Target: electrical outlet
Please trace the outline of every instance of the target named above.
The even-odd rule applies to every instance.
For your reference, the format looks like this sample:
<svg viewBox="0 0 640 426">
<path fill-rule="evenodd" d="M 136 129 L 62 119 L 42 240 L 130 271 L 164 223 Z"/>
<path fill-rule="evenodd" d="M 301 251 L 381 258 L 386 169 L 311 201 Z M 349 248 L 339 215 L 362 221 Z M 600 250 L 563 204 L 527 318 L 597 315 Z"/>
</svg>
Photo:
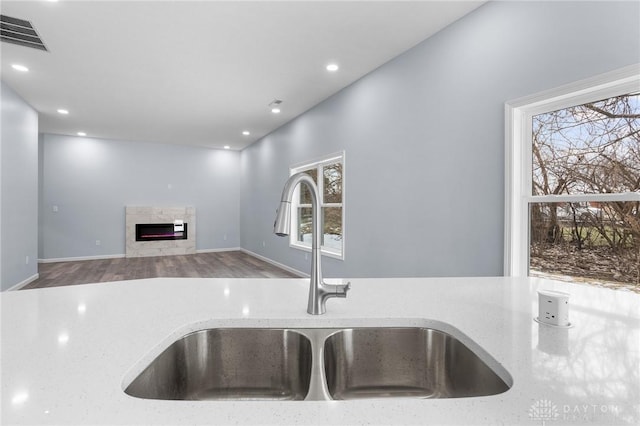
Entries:
<svg viewBox="0 0 640 426">
<path fill-rule="evenodd" d="M 305 252 L 304 255 L 304 259 L 307 260 L 308 260 L 308 253 Z"/>
<path fill-rule="evenodd" d="M 57 205 L 53 205 L 52 207 L 52 211 L 54 212 L 58 212 L 58 207 Z"/>
<path fill-rule="evenodd" d="M 30 259 L 28 255 L 25 257 L 25 264 L 28 265 L 29 263 L 29 261 Z"/>
<path fill-rule="evenodd" d="M 227 239 L 227 234 L 224 234 L 223 238 L 225 242 Z"/>
<path fill-rule="evenodd" d="M 266 247 L 266 243 L 263 239 L 262 246 L 265 247 Z"/>
<path fill-rule="evenodd" d="M 101 240 L 96 240 L 95 243 L 96 246 L 100 246 L 101 244 Z"/>
<path fill-rule="evenodd" d="M 548 290 L 538 290 L 539 298 L 538 321 L 557 326 L 569 326 L 568 305 L 569 294 L 564 292 Z"/>
</svg>

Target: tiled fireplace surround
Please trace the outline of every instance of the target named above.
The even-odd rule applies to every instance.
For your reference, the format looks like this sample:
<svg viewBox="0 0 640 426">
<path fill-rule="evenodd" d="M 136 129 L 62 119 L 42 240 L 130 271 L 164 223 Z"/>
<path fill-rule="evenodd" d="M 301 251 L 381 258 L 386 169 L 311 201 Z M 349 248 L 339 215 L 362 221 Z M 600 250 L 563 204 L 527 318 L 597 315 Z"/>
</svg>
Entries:
<svg viewBox="0 0 640 426">
<path fill-rule="evenodd" d="M 126 234 L 126 257 L 142 257 L 187 254 L 196 254 L 196 226 L 195 207 L 190 206 L 182 207 L 125 206 L 125 212 Z M 141 223 L 172 223 L 176 220 L 182 220 L 188 224 L 188 238 L 183 240 L 145 241 L 136 241 L 136 229 L 135 225 Z"/>
</svg>

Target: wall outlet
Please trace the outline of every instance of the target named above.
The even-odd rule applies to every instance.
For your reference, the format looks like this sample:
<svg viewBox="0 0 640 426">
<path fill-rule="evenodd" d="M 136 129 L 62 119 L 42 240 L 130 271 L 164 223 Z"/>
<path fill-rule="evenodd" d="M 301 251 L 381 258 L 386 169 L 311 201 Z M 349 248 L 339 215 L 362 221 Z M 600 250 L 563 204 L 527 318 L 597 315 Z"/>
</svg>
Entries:
<svg viewBox="0 0 640 426">
<path fill-rule="evenodd" d="M 100 246 L 101 244 L 101 240 L 96 240 L 95 243 L 96 246 Z"/>
<path fill-rule="evenodd" d="M 52 207 L 52 211 L 54 212 L 58 212 L 58 207 L 57 205 L 53 205 Z"/>
<path fill-rule="evenodd" d="M 307 260 L 308 260 L 308 253 L 305 252 L 304 255 L 304 259 Z"/>
<path fill-rule="evenodd" d="M 30 260 L 29 256 L 27 255 L 25 258 L 25 264 L 28 265 Z"/>
<path fill-rule="evenodd" d="M 223 239 L 225 242 L 227 239 L 227 234 L 224 234 Z"/>
<path fill-rule="evenodd" d="M 266 247 L 266 243 L 263 239 L 262 246 L 265 247 Z"/>
</svg>

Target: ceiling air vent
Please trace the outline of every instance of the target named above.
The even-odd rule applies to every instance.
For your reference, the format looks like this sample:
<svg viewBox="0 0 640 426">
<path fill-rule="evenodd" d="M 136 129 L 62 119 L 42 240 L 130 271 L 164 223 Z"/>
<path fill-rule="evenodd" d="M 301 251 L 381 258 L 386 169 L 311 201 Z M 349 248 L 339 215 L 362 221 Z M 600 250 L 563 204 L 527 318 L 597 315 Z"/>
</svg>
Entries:
<svg viewBox="0 0 640 426">
<path fill-rule="evenodd" d="M 48 51 L 38 34 L 29 21 L 24 20 L 3 15 L 0 15 L 0 37 L 2 41 L 16 44 L 41 50 Z"/>
</svg>

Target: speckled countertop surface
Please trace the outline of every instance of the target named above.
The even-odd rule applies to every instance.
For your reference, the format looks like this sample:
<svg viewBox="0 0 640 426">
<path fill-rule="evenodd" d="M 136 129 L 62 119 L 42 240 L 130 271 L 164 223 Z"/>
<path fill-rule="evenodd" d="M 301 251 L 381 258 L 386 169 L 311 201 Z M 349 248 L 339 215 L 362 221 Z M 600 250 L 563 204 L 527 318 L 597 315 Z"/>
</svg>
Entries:
<svg viewBox="0 0 640 426">
<path fill-rule="evenodd" d="M 3 425 L 23 424 L 196 425 L 202 424 L 319 425 L 425 425 L 432 424 L 579 425 L 587 423 L 607 425 L 640 423 L 640 295 L 540 279 L 461 278 L 354 279 L 347 299 L 329 299 L 326 316 L 314 317 L 306 314 L 307 279 L 210 279 L 164 278 L 1 293 L 1 419 Z M 153 353 L 189 331 L 213 327 L 323 327 L 444 324 L 459 334 L 455 336 L 480 346 L 509 373 L 513 386 L 507 393 L 486 397 L 451 399 L 387 399 L 348 401 L 225 402 L 144 400 L 127 396 L 122 390 Z M 569 292 L 571 329 L 557 329 L 535 323 L 539 288 Z"/>
</svg>

